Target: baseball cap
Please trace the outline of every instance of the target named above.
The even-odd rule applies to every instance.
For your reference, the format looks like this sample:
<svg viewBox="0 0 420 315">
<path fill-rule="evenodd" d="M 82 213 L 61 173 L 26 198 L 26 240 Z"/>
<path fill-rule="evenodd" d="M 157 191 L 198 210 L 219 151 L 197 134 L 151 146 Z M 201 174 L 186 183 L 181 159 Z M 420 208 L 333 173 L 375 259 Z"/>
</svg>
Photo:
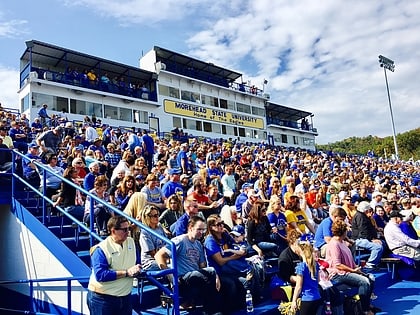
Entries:
<svg viewBox="0 0 420 315">
<path fill-rule="evenodd" d="M 357 208 L 357 209 L 359 212 L 363 212 L 363 213 L 370 209 L 372 209 L 372 208 L 369 202 L 365 201 L 361 201 Z"/>
<path fill-rule="evenodd" d="M 235 225 L 232 229 L 230 233 L 231 234 L 235 236 L 240 236 L 245 234 L 245 230 L 243 226 L 241 225 Z"/>
<path fill-rule="evenodd" d="M 389 217 L 392 218 L 398 217 L 402 219 L 404 218 L 403 214 L 400 213 L 400 211 L 394 210 L 389 213 Z"/>
<path fill-rule="evenodd" d="M 244 183 L 241 188 L 242 188 L 242 190 L 249 188 L 252 188 L 254 186 L 250 183 Z"/>
<path fill-rule="evenodd" d="M 178 175 L 182 173 L 181 170 L 182 169 L 176 168 L 171 168 L 170 170 L 169 168 L 168 174 L 170 175 L 174 175 L 178 174 Z"/>
<path fill-rule="evenodd" d="M 39 148 L 39 146 L 36 142 L 32 142 L 27 146 L 30 148 Z"/>
</svg>

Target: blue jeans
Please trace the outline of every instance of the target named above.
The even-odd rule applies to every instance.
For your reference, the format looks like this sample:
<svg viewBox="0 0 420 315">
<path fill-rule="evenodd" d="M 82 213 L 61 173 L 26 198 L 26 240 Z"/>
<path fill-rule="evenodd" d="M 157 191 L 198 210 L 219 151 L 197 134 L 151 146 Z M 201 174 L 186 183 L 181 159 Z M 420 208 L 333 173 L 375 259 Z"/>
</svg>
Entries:
<svg viewBox="0 0 420 315">
<path fill-rule="evenodd" d="M 358 287 L 358 294 L 360 298 L 363 310 L 366 311 L 369 309 L 370 301 L 370 297 L 373 290 L 373 283 L 369 279 L 369 278 L 363 275 L 356 273 L 350 272 L 343 275 L 336 274 L 332 277 L 331 281 L 335 284 L 344 284 L 348 285 L 352 287 Z"/>
<path fill-rule="evenodd" d="M 220 295 L 216 288 L 216 273 L 215 269 L 211 267 L 203 268 L 198 270 L 192 271 L 180 277 L 179 281 L 180 281 L 179 285 L 180 295 L 188 301 L 193 301 L 196 303 L 200 301 L 202 302 L 205 310 L 210 313 L 215 313 L 219 311 L 220 305 Z"/>
<path fill-rule="evenodd" d="M 103 294 L 96 293 L 89 290 L 87 296 L 87 302 L 89 310 L 91 315 L 131 315 L 132 313 L 131 294 L 126 296 L 120 297 Z"/>
<path fill-rule="evenodd" d="M 357 247 L 360 247 L 370 251 L 370 256 L 367 262 L 375 265 L 379 264 L 382 256 L 383 250 L 383 245 L 378 244 L 373 242 L 366 239 L 358 239 L 354 241 Z"/>
</svg>

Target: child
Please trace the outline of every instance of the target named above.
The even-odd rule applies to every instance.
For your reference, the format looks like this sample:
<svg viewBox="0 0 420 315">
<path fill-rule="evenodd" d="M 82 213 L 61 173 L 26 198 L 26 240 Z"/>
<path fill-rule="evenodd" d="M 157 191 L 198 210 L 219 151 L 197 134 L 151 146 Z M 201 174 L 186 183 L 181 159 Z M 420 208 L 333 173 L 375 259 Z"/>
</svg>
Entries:
<svg viewBox="0 0 420 315">
<path fill-rule="evenodd" d="M 313 253 L 313 247 L 307 240 L 302 242 L 299 242 L 298 253 L 302 258 L 302 262 L 298 263 L 296 267 L 296 284 L 293 296 L 291 308 L 296 311 L 297 309 L 297 301 L 300 296 L 301 298 L 300 315 L 306 315 L 319 314 L 322 309 L 322 301 L 318 287 L 319 278 L 319 269 Z"/>
<path fill-rule="evenodd" d="M 228 249 L 224 249 L 225 253 L 237 254 L 242 256 L 241 258 L 233 260 L 226 262 L 222 267 L 222 272 L 231 274 L 234 273 L 238 273 L 242 275 L 248 275 L 251 271 L 252 268 L 245 258 L 247 251 L 247 244 L 245 240 L 245 231 L 244 227 L 240 225 L 235 225 L 230 233 L 234 241 Z"/>
</svg>

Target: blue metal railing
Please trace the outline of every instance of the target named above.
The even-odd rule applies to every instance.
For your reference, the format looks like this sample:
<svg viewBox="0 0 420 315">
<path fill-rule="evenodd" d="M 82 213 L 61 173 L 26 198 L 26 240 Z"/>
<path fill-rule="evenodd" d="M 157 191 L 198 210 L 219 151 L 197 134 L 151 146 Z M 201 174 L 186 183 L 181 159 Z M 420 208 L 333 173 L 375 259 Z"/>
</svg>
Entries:
<svg viewBox="0 0 420 315">
<path fill-rule="evenodd" d="M 53 204 L 52 200 L 46 196 L 46 178 L 48 173 L 59 177 L 64 182 L 80 191 L 93 200 L 105 206 L 115 213 L 124 217 L 141 229 L 143 229 L 162 240 L 171 247 L 171 267 L 167 269 L 153 272 L 142 272 L 140 276 L 147 279 L 161 290 L 167 295 L 171 297 L 173 301 L 173 314 L 179 315 L 179 294 L 178 281 L 173 281 L 172 286 L 172 291 L 167 288 L 164 284 L 160 283 L 157 279 L 172 273 L 174 279 L 178 279 L 178 273 L 176 268 L 177 264 L 176 249 L 175 244 L 170 240 L 158 234 L 147 226 L 144 225 L 107 202 L 90 193 L 73 182 L 54 173 L 44 165 L 36 161 L 31 161 L 36 165 L 42 180 L 41 190 L 33 186 L 16 172 L 16 163 L 12 163 L 12 171 L 10 175 L 12 176 L 12 204 L 14 205 L 15 199 L 17 195 L 17 182 L 21 182 L 30 190 L 37 194 L 42 200 L 42 222 L 44 225 L 49 215 L 47 212 L 47 204 Z M 62 215 L 67 217 L 78 226 L 77 230 L 81 229 L 89 233 L 89 237 L 90 247 L 103 240 L 97 233 L 94 228 L 94 223 L 88 227 L 83 223 L 67 212 L 60 206 L 55 207 Z M 12 152 L 12 161 L 20 162 L 24 160 L 30 160 L 30 158 L 14 149 Z M 95 222 L 94 217 L 94 202 L 90 202 L 90 222 Z M 75 238 L 78 238 L 78 233 L 76 233 Z M 34 279 L 33 281 L 38 281 Z"/>
<path fill-rule="evenodd" d="M 38 307 L 34 300 L 34 294 L 35 290 L 34 287 L 34 283 L 58 282 L 62 281 L 66 281 L 67 285 L 66 284 L 67 296 L 67 314 L 70 315 L 72 314 L 72 300 L 71 296 L 72 290 L 71 282 L 74 281 L 84 281 L 82 280 L 88 281 L 90 276 L 76 276 L 78 277 L 72 276 L 74 277 L 57 277 L 53 278 L 35 279 L 28 279 L 5 281 L 0 281 L 0 285 L 21 284 L 29 283 L 29 294 L 32 310 L 30 311 L 35 313 Z M 27 314 L 27 311 L 23 311 Z M 14 310 L 17 311 L 19 310 Z"/>
</svg>

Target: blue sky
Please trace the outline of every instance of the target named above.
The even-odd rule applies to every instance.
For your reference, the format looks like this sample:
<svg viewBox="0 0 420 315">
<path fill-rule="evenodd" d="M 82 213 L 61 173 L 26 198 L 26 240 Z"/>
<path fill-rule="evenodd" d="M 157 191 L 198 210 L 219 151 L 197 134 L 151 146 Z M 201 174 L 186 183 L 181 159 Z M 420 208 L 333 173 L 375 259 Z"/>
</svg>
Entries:
<svg viewBox="0 0 420 315">
<path fill-rule="evenodd" d="M 156 45 L 201 59 L 243 73 L 243 79 L 261 87 L 264 79 L 269 80 L 266 89 L 275 103 L 314 112 L 314 126 L 318 128 L 317 143 L 324 144 L 354 136 L 390 136 L 392 132 L 384 74 L 378 63 L 378 55 L 383 55 L 395 61 L 395 73 L 388 72 L 388 77 L 395 123 L 397 133 L 420 127 L 420 86 L 418 77 L 420 72 L 420 1 L 406 0 L 352 0 L 249 1 L 189 0 L 22 0 L 20 1 L 0 1 L 0 102 L 5 106 L 11 107 L 17 104 L 19 59 L 25 48 L 25 40 L 35 39 L 137 67 L 140 56 Z"/>
</svg>

